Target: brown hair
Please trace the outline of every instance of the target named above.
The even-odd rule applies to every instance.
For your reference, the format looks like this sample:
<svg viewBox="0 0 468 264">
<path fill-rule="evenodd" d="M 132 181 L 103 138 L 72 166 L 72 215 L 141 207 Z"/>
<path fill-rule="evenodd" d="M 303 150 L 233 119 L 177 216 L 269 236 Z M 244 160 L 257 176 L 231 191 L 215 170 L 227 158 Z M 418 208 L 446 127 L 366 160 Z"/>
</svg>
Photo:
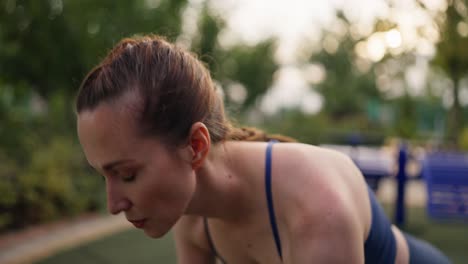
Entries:
<svg viewBox="0 0 468 264">
<path fill-rule="evenodd" d="M 76 103 L 76 112 L 80 113 L 85 110 L 92 110 L 103 101 L 111 101 L 119 98 L 128 91 L 137 91 L 142 100 L 142 104 L 138 114 L 141 130 L 146 135 L 156 135 L 164 137 L 168 142 L 179 145 L 185 143 L 192 124 L 199 121 L 204 123 L 208 128 L 212 142 L 217 143 L 227 139 L 237 140 L 264 141 L 275 139 L 282 141 L 294 141 L 293 139 L 281 136 L 268 136 L 261 131 L 253 128 L 234 128 L 226 117 L 222 99 L 218 94 L 207 69 L 196 56 L 168 42 L 163 37 L 151 35 L 140 37 L 122 39 L 97 66 L 84 78 L 78 93 Z"/>
</svg>

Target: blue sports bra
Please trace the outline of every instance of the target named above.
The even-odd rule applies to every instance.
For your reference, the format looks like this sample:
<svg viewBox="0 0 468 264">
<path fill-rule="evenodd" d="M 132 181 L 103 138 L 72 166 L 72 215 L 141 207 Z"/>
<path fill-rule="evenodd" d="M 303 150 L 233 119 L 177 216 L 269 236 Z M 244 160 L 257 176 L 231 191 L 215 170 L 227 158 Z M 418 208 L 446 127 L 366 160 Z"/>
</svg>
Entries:
<svg viewBox="0 0 468 264">
<path fill-rule="evenodd" d="M 371 204 L 372 222 L 368 237 L 365 242 L 364 247 L 365 263 L 393 264 L 395 262 L 396 252 L 396 241 L 391 228 L 391 224 L 382 208 L 379 204 L 372 190 L 368 187 L 369 198 Z M 272 146 L 277 141 L 269 141 L 266 150 L 265 171 L 265 184 L 266 198 L 269 215 L 269 220 L 278 255 L 282 262 L 282 247 L 277 225 L 273 203 L 271 183 L 271 168 Z M 217 251 L 210 233 L 208 223 L 206 218 L 204 218 L 204 228 L 211 250 L 215 257 L 225 264 L 227 263 Z"/>
</svg>

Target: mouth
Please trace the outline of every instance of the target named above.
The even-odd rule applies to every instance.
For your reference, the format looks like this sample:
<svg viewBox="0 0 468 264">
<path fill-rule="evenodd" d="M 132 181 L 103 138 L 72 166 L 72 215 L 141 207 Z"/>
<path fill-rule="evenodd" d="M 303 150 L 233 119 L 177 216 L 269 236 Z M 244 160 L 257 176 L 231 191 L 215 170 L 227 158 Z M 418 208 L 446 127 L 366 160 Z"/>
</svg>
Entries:
<svg viewBox="0 0 468 264">
<path fill-rule="evenodd" d="M 140 219 L 138 220 L 127 220 L 131 223 L 137 228 L 141 229 L 142 228 L 143 228 L 147 220 L 148 219 Z"/>
</svg>

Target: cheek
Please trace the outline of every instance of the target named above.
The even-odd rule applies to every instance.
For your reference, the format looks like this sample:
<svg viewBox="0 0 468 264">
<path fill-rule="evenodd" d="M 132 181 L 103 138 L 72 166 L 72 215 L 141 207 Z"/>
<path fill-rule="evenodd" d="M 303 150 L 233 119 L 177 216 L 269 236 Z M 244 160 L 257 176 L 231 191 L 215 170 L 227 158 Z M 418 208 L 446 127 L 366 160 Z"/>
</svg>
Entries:
<svg viewBox="0 0 468 264">
<path fill-rule="evenodd" d="M 145 232 L 151 237 L 158 238 L 166 234 L 185 213 L 195 190 L 195 184 L 194 175 L 186 174 L 183 175 L 174 173 L 165 175 L 166 179 L 159 181 L 154 181 L 152 185 L 146 184 L 139 194 L 140 205 L 141 207 L 137 209 L 145 216 L 150 218 L 152 220 L 145 230 Z M 183 178 L 184 180 L 175 178 Z"/>
<path fill-rule="evenodd" d="M 195 174 L 191 169 L 184 166 L 185 167 L 171 168 L 161 168 L 159 175 L 151 174 L 147 175 L 149 181 L 142 182 L 142 187 L 140 195 L 145 208 L 152 207 L 159 214 L 170 213 L 168 214 L 177 213 L 183 213 L 186 207 L 190 201 L 195 190 Z"/>
<path fill-rule="evenodd" d="M 174 206 L 181 203 L 183 204 L 188 202 L 191 198 L 194 192 L 195 188 L 195 178 L 193 172 L 185 170 L 177 170 L 167 174 L 164 180 L 165 184 L 160 185 L 161 198 L 165 199 L 164 203 L 165 202 L 174 204 Z M 180 205 L 178 206 L 184 206 Z"/>
<path fill-rule="evenodd" d="M 166 188 L 162 191 L 167 193 L 168 196 L 175 196 L 171 198 L 183 197 L 189 194 L 191 195 L 194 190 L 195 186 L 195 175 L 189 163 L 180 158 L 170 158 L 163 164 L 165 173 L 161 175 L 162 179 Z"/>
</svg>

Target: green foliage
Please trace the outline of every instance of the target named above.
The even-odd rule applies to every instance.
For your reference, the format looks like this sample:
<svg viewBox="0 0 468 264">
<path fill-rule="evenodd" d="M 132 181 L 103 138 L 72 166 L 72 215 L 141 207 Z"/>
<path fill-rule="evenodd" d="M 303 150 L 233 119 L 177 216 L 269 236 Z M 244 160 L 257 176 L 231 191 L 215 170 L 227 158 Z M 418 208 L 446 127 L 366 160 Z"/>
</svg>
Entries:
<svg viewBox="0 0 468 264">
<path fill-rule="evenodd" d="M 461 22 L 467 24 L 468 18 L 468 14 L 466 11 L 468 8 L 468 1 L 464 0 L 449 0 L 447 8 L 445 12 L 441 13 L 437 19 L 438 23 L 439 33 L 441 37 L 436 47 L 437 49 L 436 55 L 432 61 L 433 65 L 443 70 L 452 81 L 453 104 L 448 121 L 448 125 L 449 139 L 454 142 L 460 142 L 459 135 L 464 124 L 464 119 L 462 114 L 463 110 L 459 100 L 460 86 L 460 80 L 467 76 L 468 68 L 468 37 L 460 34 L 459 30 Z"/>
<path fill-rule="evenodd" d="M 200 18 L 198 22 L 198 32 L 193 41 L 192 50 L 201 56 L 201 58 L 208 66 L 214 79 L 220 83 L 224 89 L 228 88 L 232 84 L 239 83 L 245 87 L 247 95 L 243 102 L 235 102 L 230 97 L 228 91 L 226 99 L 228 107 L 237 107 L 242 112 L 252 107 L 258 98 L 266 92 L 273 82 L 273 74 L 280 67 L 274 58 L 274 54 L 276 47 L 276 39 L 272 38 L 264 40 L 254 45 L 236 44 L 229 47 L 221 47 L 218 40 L 219 35 L 225 25 L 225 21 L 212 10 L 206 2 L 202 9 Z"/>
<path fill-rule="evenodd" d="M 166 36 L 172 42 L 180 36 L 183 18 L 182 14 L 188 4 L 188 0 L 140 0 L 117 2 L 113 0 L 94 1 L 90 0 L 49 0 L 45 1 L 25 0 L 7 0 L 0 2 L 0 180 L 0 232 L 6 228 L 14 228 L 88 210 L 102 209 L 103 197 L 102 183 L 89 170 L 76 140 L 73 106 L 73 97 L 83 77 L 90 68 L 98 62 L 114 44 L 122 38 L 138 34 L 154 33 Z M 249 90 L 245 105 L 253 103 L 270 85 L 277 66 L 273 59 L 274 41 L 270 40 L 251 46 L 235 45 L 231 50 L 221 47 L 218 42 L 218 36 L 225 26 L 223 19 L 213 13 L 206 2 L 200 16 L 198 33 L 193 40 L 193 48 L 207 62 L 215 77 L 222 84 L 241 83 Z M 227 61 L 236 67 L 227 68 Z"/>
<path fill-rule="evenodd" d="M 413 138 L 415 135 L 417 123 L 413 121 L 416 120 L 416 108 L 414 107 L 415 103 L 413 99 L 407 95 L 396 102 L 397 108 L 398 109 L 397 113 L 395 131 L 397 136 L 404 138 Z"/>
<path fill-rule="evenodd" d="M 37 223 L 50 220 L 65 215 L 73 215 L 88 210 L 97 210 L 100 205 L 102 197 L 95 194 L 103 191 L 102 182 L 85 167 L 78 145 L 74 142 L 67 138 L 56 137 L 47 142 L 36 142 L 30 145 L 31 158 L 24 167 L 20 167 L 18 163 L 3 156 L 1 157 L 2 165 L 0 172 L 0 189 L 2 193 L 0 200 L 0 206 L 2 213 L 0 220 L 0 231 L 6 228 L 18 228 L 33 223 Z"/>
<path fill-rule="evenodd" d="M 458 145 L 459 145 L 461 150 L 466 151 L 468 151 L 468 127 L 464 127 L 461 133 L 460 134 Z"/>
<path fill-rule="evenodd" d="M 297 109 L 290 110 L 283 110 L 277 115 L 266 118 L 261 125 L 266 131 L 272 134 L 280 134 L 289 136 L 303 143 L 318 144 L 323 143 L 323 138 L 326 126 L 326 120 L 324 116 L 307 115 Z"/>
<path fill-rule="evenodd" d="M 227 51 L 222 65 L 227 69 L 222 83 L 227 83 L 237 81 L 244 85 L 248 93 L 246 98 L 242 105 L 241 110 L 245 110 L 252 106 L 261 95 L 265 94 L 269 87 L 272 85 L 274 72 L 278 69 L 278 66 L 274 59 L 273 53 L 276 47 L 276 40 L 272 38 L 263 41 L 253 46 L 237 45 Z"/>
<path fill-rule="evenodd" d="M 0 47 L 0 71 L 5 82 L 15 85 L 20 82 L 25 83 L 40 95 L 46 98 L 58 91 L 65 92 L 71 97 L 85 72 L 98 61 L 115 42 L 124 37 L 138 33 L 158 33 L 173 37 L 179 36 L 181 25 L 181 13 L 186 4 L 187 0 L 172 0 L 150 1 L 140 0 L 119 2 L 117 5 L 114 0 L 93 1 L 89 0 L 45 1 L 25 0 L 21 1 L 9 0 L 0 4 Z M 151 8 L 151 4 L 158 4 L 157 8 Z"/>
<path fill-rule="evenodd" d="M 4 227 L 10 224 L 13 220 L 13 214 L 4 213 L 7 208 L 13 208 L 17 201 L 18 191 L 14 182 L 15 174 L 18 170 L 18 168 L 13 160 L 10 159 L 2 153 L 0 153 L 0 209 L 1 212 L 0 217 L 0 231 Z"/>
<path fill-rule="evenodd" d="M 83 211 L 96 210 L 101 206 L 102 196 L 96 195 L 102 187 L 102 183 L 96 177 L 92 175 L 87 167 L 73 133 L 74 126 L 71 121 L 73 116 L 70 105 L 66 100 L 66 96 L 58 92 L 49 96 L 48 105 L 33 90 L 27 89 L 27 85 L 17 85 L 17 90 L 7 85 L 0 85 L 0 114 L 4 117 L 0 125 L 0 193 L 0 232 L 6 229 L 19 228 L 24 226 L 49 220 L 66 215 L 72 215 Z"/>
<path fill-rule="evenodd" d="M 314 87 L 324 98 L 324 106 L 323 111 L 328 114 L 334 119 L 338 120 L 342 120 L 353 116 L 365 114 L 366 103 L 370 100 L 380 99 L 380 94 L 377 88 L 375 75 L 372 67 L 366 72 L 360 71 L 356 65 L 357 56 L 354 48 L 358 41 L 352 38 L 349 32 L 346 32 L 344 36 L 339 37 L 330 32 L 324 31 L 323 39 L 328 37 L 337 38 L 338 46 L 335 52 L 331 52 L 324 49 L 317 53 L 312 54 L 309 60 L 312 63 L 320 64 L 325 68 L 326 74 L 325 80 Z M 340 19 L 349 27 L 351 23 L 342 16 Z"/>
<path fill-rule="evenodd" d="M 365 116 L 358 116 L 350 117 L 339 122 L 337 122 L 327 114 L 323 113 L 316 115 L 309 115 L 304 113 L 298 109 L 282 110 L 278 115 L 272 116 L 267 118 L 260 124 L 264 130 L 272 134 L 281 134 L 289 136 L 301 142 L 317 145 L 324 144 L 350 144 L 353 136 L 358 136 L 361 144 L 372 145 L 379 145 L 383 143 L 384 138 L 388 136 L 389 132 L 378 126 L 374 126 Z"/>
<path fill-rule="evenodd" d="M 220 55 L 221 51 L 218 41 L 218 37 L 221 31 L 225 25 L 225 21 L 219 16 L 213 13 L 209 6 L 207 2 L 203 5 L 198 23 L 198 34 L 194 37 L 191 49 L 197 54 L 199 54 L 204 62 L 207 63 L 208 67 L 214 78 L 218 78 L 218 72 L 222 69 L 219 69 L 219 65 L 217 60 Z"/>
</svg>

